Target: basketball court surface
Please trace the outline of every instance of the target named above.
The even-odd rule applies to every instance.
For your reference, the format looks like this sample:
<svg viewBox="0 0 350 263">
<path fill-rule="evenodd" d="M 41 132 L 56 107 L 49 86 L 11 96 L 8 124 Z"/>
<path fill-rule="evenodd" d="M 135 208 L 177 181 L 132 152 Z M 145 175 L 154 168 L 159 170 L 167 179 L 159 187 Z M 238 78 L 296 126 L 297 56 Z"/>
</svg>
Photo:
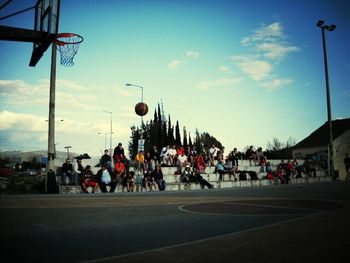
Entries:
<svg viewBox="0 0 350 263">
<path fill-rule="evenodd" d="M 55 195 L 2 196 L 0 200 L 2 235 L 2 262 L 19 262 L 23 261 L 44 262 L 231 262 L 338 262 L 341 257 L 347 257 L 347 249 L 350 244 L 349 238 L 350 230 L 350 185 L 347 181 L 316 184 L 267 186 L 269 187 L 218 189 L 197 191 L 90 194 L 69 196 Z"/>
</svg>

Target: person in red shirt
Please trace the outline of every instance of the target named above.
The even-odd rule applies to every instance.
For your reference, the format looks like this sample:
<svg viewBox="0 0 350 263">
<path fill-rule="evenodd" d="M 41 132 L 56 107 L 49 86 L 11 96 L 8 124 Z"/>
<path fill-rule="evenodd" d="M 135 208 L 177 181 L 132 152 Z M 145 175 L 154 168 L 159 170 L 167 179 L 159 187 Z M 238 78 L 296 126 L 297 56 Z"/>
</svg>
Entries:
<svg viewBox="0 0 350 263">
<path fill-rule="evenodd" d="M 196 167 L 201 175 L 202 172 L 203 173 L 206 168 L 206 164 L 202 155 L 198 153 L 195 158 L 196 166 Z"/>
<path fill-rule="evenodd" d="M 114 177 L 111 179 L 113 180 L 121 185 L 122 185 L 122 191 L 124 191 L 124 189 L 126 186 L 127 181 L 126 180 L 126 173 L 125 166 L 121 159 L 119 159 L 115 165 Z"/>
<path fill-rule="evenodd" d="M 92 187 L 92 193 L 96 192 L 98 189 L 98 185 L 97 181 L 95 181 L 94 175 L 92 171 L 91 170 L 91 166 L 89 165 L 87 165 L 85 169 L 82 173 L 82 182 L 81 186 L 84 193 L 88 193 L 87 187 Z"/>
</svg>

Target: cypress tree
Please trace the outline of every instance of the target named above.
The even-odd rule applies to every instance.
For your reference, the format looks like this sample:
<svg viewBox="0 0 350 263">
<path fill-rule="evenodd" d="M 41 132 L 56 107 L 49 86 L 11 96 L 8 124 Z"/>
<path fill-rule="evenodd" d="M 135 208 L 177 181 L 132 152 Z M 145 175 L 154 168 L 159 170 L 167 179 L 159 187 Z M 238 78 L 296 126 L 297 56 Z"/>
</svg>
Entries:
<svg viewBox="0 0 350 263">
<path fill-rule="evenodd" d="M 175 128 L 175 144 L 178 148 L 179 147 L 181 146 L 181 139 L 179 126 L 179 122 L 177 120 Z"/>
<path fill-rule="evenodd" d="M 190 131 L 189 133 L 189 143 L 188 143 L 191 148 L 192 148 L 192 145 L 193 147 Z"/>
<path fill-rule="evenodd" d="M 187 139 L 187 133 L 185 125 L 183 128 L 183 146 L 186 148 L 188 146 Z"/>
</svg>

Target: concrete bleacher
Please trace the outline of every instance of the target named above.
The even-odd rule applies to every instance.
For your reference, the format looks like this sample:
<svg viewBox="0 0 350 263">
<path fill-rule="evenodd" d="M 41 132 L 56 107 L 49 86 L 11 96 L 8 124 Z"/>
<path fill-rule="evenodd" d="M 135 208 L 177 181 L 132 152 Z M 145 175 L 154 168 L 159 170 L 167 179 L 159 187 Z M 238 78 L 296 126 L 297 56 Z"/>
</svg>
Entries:
<svg viewBox="0 0 350 263">
<path fill-rule="evenodd" d="M 214 173 L 216 167 L 207 167 L 202 175 L 203 179 L 207 180 L 211 184 L 217 189 L 223 188 L 244 187 L 252 187 L 275 185 L 281 184 L 280 183 L 279 179 L 271 180 L 264 179 L 266 172 L 259 166 L 250 165 L 249 161 L 245 160 L 239 160 L 239 171 L 255 171 L 258 176 L 258 180 L 250 180 L 249 175 L 247 179 L 240 181 L 237 173 L 235 178 L 233 175 L 225 174 L 222 180 L 219 180 L 219 174 Z M 166 182 L 166 187 L 165 191 L 176 191 L 197 190 L 201 190 L 202 188 L 200 184 L 192 183 L 182 183 L 180 180 L 180 175 L 176 175 L 177 167 L 162 167 L 162 171 Z M 292 183 L 298 184 L 318 182 L 331 181 L 330 177 L 325 175 L 324 170 L 318 170 L 316 173 L 316 177 L 307 177 L 304 173 L 302 178 L 292 178 Z M 71 194 L 82 193 L 80 186 L 74 186 L 68 185 L 66 186 L 60 185 L 60 193 L 65 194 Z M 281 160 L 270 160 L 274 171 Z M 119 184 L 114 192 L 121 192 L 123 191 L 122 187 Z M 130 170 L 137 172 L 134 167 L 130 167 Z M 297 163 L 302 164 L 304 160 L 301 160 Z"/>
</svg>

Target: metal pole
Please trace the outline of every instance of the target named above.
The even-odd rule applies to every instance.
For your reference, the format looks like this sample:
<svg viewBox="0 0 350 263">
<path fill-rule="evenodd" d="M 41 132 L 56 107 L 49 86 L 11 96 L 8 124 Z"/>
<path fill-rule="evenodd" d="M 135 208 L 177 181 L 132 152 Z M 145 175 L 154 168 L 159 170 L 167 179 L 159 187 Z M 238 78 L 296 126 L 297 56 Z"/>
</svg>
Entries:
<svg viewBox="0 0 350 263">
<path fill-rule="evenodd" d="M 109 151 L 111 155 L 112 149 L 112 133 L 113 135 L 112 126 L 112 112 L 110 112 L 111 117 L 110 124 L 110 150 Z"/>
<path fill-rule="evenodd" d="M 328 165 L 329 170 L 329 174 L 333 179 L 334 177 L 334 166 L 333 157 L 334 159 L 333 150 L 333 132 L 332 123 L 331 104 L 330 93 L 329 82 L 328 69 L 327 52 L 326 48 L 325 31 L 324 33 L 325 28 L 323 26 L 322 29 L 322 34 L 323 48 L 324 58 L 325 72 L 326 86 L 327 106 L 328 123 L 329 127 L 329 155 L 328 153 L 329 159 L 329 167 Z"/>
<path fill-rule="evenodd" d="M 45 188 L 45 192 L 47 192 L 48 188 L 48 172 L 53 171 L 54 171 L 55 148 L 55 95 L 56 73 L 56 64 L 57 52 L 57 48 L 55 44 L 52 44 L 51 68 L 50 79 L 49 103 L 49 110 L 48 133 L 48 160 L 46 172 Z"/>
</svg>

